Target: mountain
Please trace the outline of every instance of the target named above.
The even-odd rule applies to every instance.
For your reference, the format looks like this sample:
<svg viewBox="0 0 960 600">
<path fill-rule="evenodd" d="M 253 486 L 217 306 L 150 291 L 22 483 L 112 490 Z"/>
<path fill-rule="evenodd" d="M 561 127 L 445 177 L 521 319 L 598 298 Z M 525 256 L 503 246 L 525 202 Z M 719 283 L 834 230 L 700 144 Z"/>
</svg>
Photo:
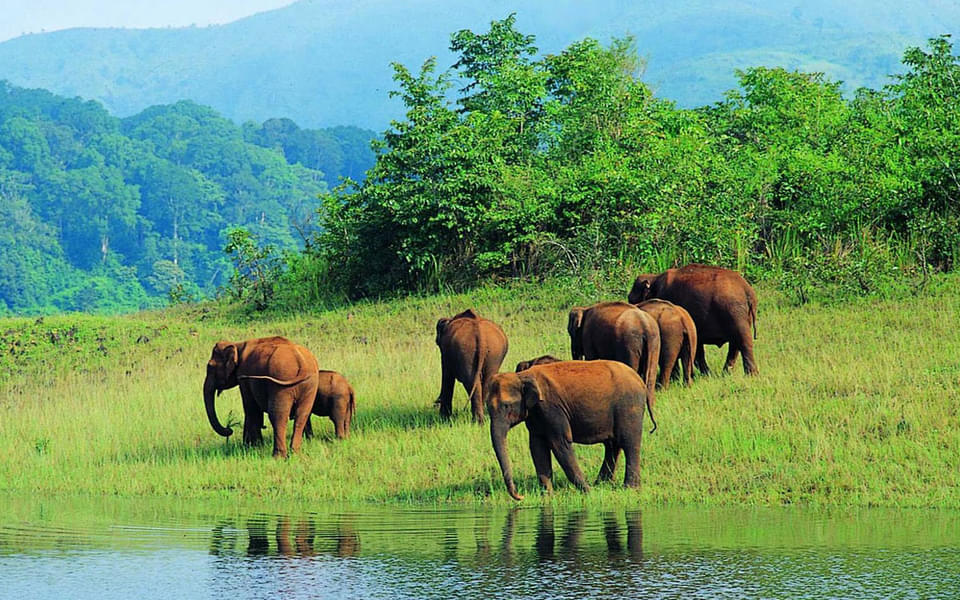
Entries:
<svg viewBox="0 0 960 600">
<path fill-rule="evenodd" d="M 302 129 L 288 119 L 271 119 L 260 125 L 248 122 L 241 127 L 211 109 L 189 101 L 153 106 L 124 120 L 111 115 L 97 102 L 57 96 L 45 90 L 18 88 L 0 80 L 0 315 L 44 313 L 71 310 L 114 312 L 163 305 L 169 297 L 210 295 L 227 282 L 234 265 L 223 251 L 234 227 L 244 227 L 256 236 L 256 241 L 280 251 L 300 248 L 329 179 L 320 169 L 332 169 L 335 174 L 360 175 L 374 160 L 368 144 L 374 133 L 356 128 Z"/>
<path fill-rule="evenodd" d="M 491 21 L 516 12 L 518 30 L 535 35 L 541 52 L 555 52 L 588 35 L 606 43 L 613 36 L 634 35 L 639 52 L 649 60 L 644 79 L 663 97 L 677 101 L 682 107 L 714 103 L 736 84 L 735 69 L 764 65 L 825 72 L 832 79 L 843 80 L 848 91 L 860 86 L 879 88 L 898 70 L 905 47 L 923 45 L 927 38 L 959 29 L 960 3 L 937 0 L 849 0 L 841 4 L 830 0 L 678 0 L 674 2 L 599 0 L 587 3 L 570 0 L 492 0 L 468 4 L 437 0 L 305 0 L 221 26 L 141 30 L 79 29 L 23 36 L 0 44 L 0 78 L 19 86 L 44 88 L 63 95 L 95 99 L 119 116 L 132 115 L 151 105 L 187 99 L 209 106 L 237 122 L 287 117 L 306 127 L 353 125 L 382 131 L 402 106 L 388 95 L 393 88 L 391 61 L 415 68 L 435 54 L 443 67 L 455 60 L 448 50 L 450 33 L 465 28 L 484 32 Z"/>
</svg>

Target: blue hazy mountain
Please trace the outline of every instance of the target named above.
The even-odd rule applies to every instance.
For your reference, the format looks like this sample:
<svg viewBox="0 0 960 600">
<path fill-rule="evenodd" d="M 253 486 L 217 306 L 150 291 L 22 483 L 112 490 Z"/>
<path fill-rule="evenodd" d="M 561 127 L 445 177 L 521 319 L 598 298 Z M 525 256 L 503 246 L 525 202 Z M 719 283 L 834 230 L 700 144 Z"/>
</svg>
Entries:
<svg viewBox="0 0 960 600">
<path fill-rule="evenodd" d="M 393 87 L 391 61 L 416 69 L 427 57 L 436 55 L 444 68 L 454 62 L 448 48 L 450 34 L 462 27 L 485 32 L 490 21 L 516 12 L 518 30 L 536 35 L 541 52 L 557 52 L 573 41 L 588 36 L 604 41 L 633 34 L 640 54 L 648 60 L 644 77 L 659 96 L 677 101 L 681 106 L 696 106 L 720 100 L 725 91 L 736 86 L 735 69 L 763 65 L 824 72 L 850 90 L 860 86 L 881 87 L 899 68 L 903 49 L 940 34 L 953 32 L 960 23 L 960 3 L 941 0 L 848 0 L 842 4 L 829 0 L 677 0 L 670 2 L 595 0 L 587 3 L 568 0 L 491 0 L 467 4 L 445 0 L 305 0 L 221 26 L 137 30 L 123 29 L 78 29 L 23 36 L 0 44 L 0 77 L 18 86 L 46 88 L 57 94 L 95 99 L 119 117 L 134 114 L 151 105 L 187 99 L 210 106 L 235 121 L 263 121 L 272 117 L 287 117 L 306 127 L 353 125 L 381 130 L 400 113 L 400 103 L 387 95 Z"/>
</svg>

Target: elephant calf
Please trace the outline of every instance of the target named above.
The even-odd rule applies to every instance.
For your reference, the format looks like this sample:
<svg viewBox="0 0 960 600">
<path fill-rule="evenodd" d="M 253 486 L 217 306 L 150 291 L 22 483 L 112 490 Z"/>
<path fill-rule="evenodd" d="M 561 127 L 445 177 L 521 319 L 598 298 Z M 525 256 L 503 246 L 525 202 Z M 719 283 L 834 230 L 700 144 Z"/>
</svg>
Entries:
<svg viewBox="0 0 960 600">
<path fill-rule="evenodd" d="M 584 492 L 590 490 L 573 452 L 572 443 L 591 444 L 604 443 L 605 454 L 598 481 L 612 480 L 620 452 L 624 451 L 626 464 L 624 485 L 628 487 L 639 486 L 640 453 L 646 386 L 637 372 L 622 363 L 608 360 L 589 361 L 566 361 L 534 366 L 519 373 L 500 373 L 492 379 L 486 398 L 490 419 L 491 441 L 499 463 L 508 492 L 515 500 L 522 500 L 515 487 L 506 442 L 507 431 L 522 421 L 529 431 L 529 447 L 539 481 L 548 493 L 552 490 L 552 452 L 570 481 Z"/>
<path fill-rule="evenodd" d="M 312 414 L 329 417 L 334 424 L 336 437 L 340 439 L 348 438 L 350 431 L 350 425 L 356 411 L 354 390 L 346 378 L 341 374 L 335 371 L 325 370 L 319 370 L 318 387 L 315 401 L 313 405 Z M 303 434 L 307 437 L 312 437 L 313 433 L 309 419 Z"/>
</svg>

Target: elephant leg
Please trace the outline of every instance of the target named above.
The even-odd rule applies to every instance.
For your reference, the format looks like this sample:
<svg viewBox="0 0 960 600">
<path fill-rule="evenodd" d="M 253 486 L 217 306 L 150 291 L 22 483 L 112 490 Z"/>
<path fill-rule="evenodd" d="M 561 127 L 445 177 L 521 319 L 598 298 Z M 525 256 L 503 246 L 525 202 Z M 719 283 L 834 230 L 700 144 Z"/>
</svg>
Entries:
<svg viewBox="0 0 960 600">
<path fill-rule="evenodd" d="M 661 344 L 659 360 L 660 375 L 659 380 L 659 386 L 663 389 L 667 389 L 669 385 L 676 364 L 680 349 L 673 339 L 665 343 L 661 337 Z"/>
<path fill-rule="evenodd" d="M 345 439 L 349 434 L 346 419 L 341 415 L 331 415 L 330 419 L 333 422 L 335 434 L 338 439 Z"/>
<path fill-rule="evenodd" d="M 441 390 L 437 402 L 439 406 L 441 418 L 449 419 L 452 415 L 452 400 L 455 382 L 453 366 L 448 364 L 448 360 L 442 360 L 442 373 Z"/>
<path fill-rule="evenodd" d="M 689 386 L 692 384 L 693 370 L 694 349 L 686 338 L 681 346 L 679 357 L 683 373 L 684 386 Z"/>
<path fill-rule="evenodd" d="M 747 331 L 741 333 L 741 347 L 743 362 L 743 366 L 745 374 L 750 375 L 755 375 L 759 373 L 759 370 L 754 356 L 753 347 L 753 341 L 748 328 Z"/>
<path fill-rule="evenodd" d="M 730 349 L 725 367 L 725 371 L 733 368 L 738 354 L 742 352 L 744 373 L 748 375 L 753 375 L 759 373 L 753 353 L 753 341 L 749 322 L 738 323 L 730 343 Z"/>
<path fill-rule="evenodd" d="M 346 439 L 349 435 L 350 418 L 348 400 L 344 399 L 343 401 L 338 401 L 334 402 L 331 411 L 330 418 L 334 425 L 335 430 L 335 434 L 338 439 Z"/>
<path fill-rule="evenodd" d="M 298 453 L 301 447 L 304 429 L 309 422 L 316 395 L 317 389 L 315 380 L 312 384 L 308 383 L 299 384 L 300 391 L 294 391 L 298 388 L 293 388 L 284 391 L 285 396 L 289 396 L 289 406 L 295 407 L 296 415 L 291 443 L 291 448 L 293 453 Z"/>
<path fill-rule="evenodd" d="M 635 444 L 631 439 L 631 443 L 625 444 L 623 448 L 625 457 L 625 470 L 624 487 L 633 488 L 639 487 L 640 481 L 640 448 L 639 439 Z"/>
<path fill-rule="evenodd" d="M 312 423 L 309 417 L 308 418 L 306 424 L 303 431 L 303 437 L 306 439 L 313 439 L 313 432 Z"/>
<path fill-rule="evenodd" d="M 724 374 L 728 374 L 735 364 L 740 353 L 739 347 L 737 342 L 732 339 L 729 343 L 727 356 L 723 370 Z"/>
<path fill-rule="evenodd" d="M 695 361 L 694 361 L 698 369 L 702 375 L 706 376 L 710 375 L 710 370 L 705 357 L 704 345 L 702 343 L 698 343 L 696 352 Z"/>
<path fill-rule="evenodd" d="M 484 412 L 483 397 L 484 383 L 482 379 L 477 384 L 476 388 L 470 396 L 473 418 L 474 422 L 482 425 L 484 422 Z M 466 391 L 470 394 L 470 390 Z"/>
<path fill-rule="evenodd" d="M 571 442 L 561 438 L 553 442 L 552 447 L 553 453 L 559 463 L 563 469 L 568 479 L 579 489 L 583 492 L 588 492 L 590 488 L 576 459 Z"/>
<path fill-rule="evenodd" d="M 250 446 L 256 446 L 262 444 L 262 431 L 264 420 L 264 412 L 262 407 L 256 402 L 253 391 L 246 383 L 241 386 L 241 394 L 244 413 L 243 438 L 243 444 Z"/>
<path fill-rule="evenodd" d="M 289 419 L 289 408 L 285 411 L 270 410 L 269 414 L 270 420 L 274 430 L 274 441 L 273 456 L 276 458 L 287 458 L 286 430 Z"/>
<path fill-rule="evenodd" d="M 603 462 L 596 482 L 610 481 L 613 477 L 614 472 L 617 464 L 621 448 L 611 441 L 604 442 L 605 452 Z"/>
<path fill-rule="evenodd" d="M 538 478 L 540 484 L 548 494 L 552 492 L 552 459 L 550 453 L 550 447 L 546 438 L 531 433 L 529 437 L 529 447 Z"/>
</svg>

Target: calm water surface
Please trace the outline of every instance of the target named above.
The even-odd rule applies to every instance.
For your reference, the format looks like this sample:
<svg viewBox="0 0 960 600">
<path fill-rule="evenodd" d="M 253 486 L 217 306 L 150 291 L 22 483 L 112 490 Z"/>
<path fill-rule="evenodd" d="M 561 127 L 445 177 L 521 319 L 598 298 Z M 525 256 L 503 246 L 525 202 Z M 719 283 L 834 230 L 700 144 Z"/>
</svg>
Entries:
<svg viewBox="0 0 960 600">
<path fill-rule="evenodd" d="M 630 510 L 519 508 L 515 510 L 409 509 L 370 507 L 291 508 L 264 510 L 236 504 L 86 499 L 0 498 L 0 598 L 261 598 L 279 593 L 283 598 L 477 598 L 481 597 L 576 598 L 692 597 L 707 598 L 960 598 L 960 513 L 939 511 L 748 509 L 653 508 Z"/>
</svg>

